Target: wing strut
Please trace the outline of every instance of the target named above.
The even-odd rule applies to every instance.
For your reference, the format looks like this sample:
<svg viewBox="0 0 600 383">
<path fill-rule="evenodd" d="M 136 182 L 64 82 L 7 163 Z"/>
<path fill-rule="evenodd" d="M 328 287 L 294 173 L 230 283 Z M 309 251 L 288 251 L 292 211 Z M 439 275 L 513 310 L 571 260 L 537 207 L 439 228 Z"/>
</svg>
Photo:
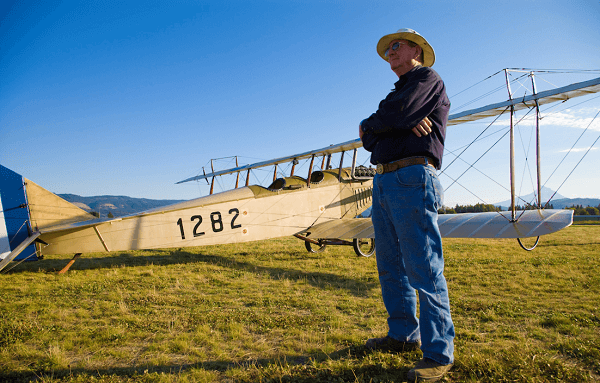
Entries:
<svg viewBox="0 0 600 383">
<path fill-rule="evenodd" d="M 237 190 L 239 183 L 239 176 L 240 172 L 238 171 L 237 170 L 236 177 L 236 183 L 235 187 Z M 236 167 L 236 168 L 239 167 L 238 161 L 238 157 L 236 156 L 235 155 Z"/>
<path fill-rule="evenodd" d="M 510 133 L 509 137 L 510 147 L 510 177 L 511 199 L 511 222 L 516 222 L 515 194 L 516 196 L 515 188 L 515 168 L 514 145 L 514 113 L 515 111 L 514 106 L 511 102 L 510 109 Z M 510 82 L 508 76 L 508 71 L 509 70 L 505 69 L 505 74 L 507 89 L 508 91 L 509 101 L 512 101 L 512 94 L 510 86 Z"/>
<path fill-rule="evenodd" d="M 341 154 L 340 162 L 338 172 L 338 181 L 341 182 L 342 176 L 343 161 L 344 157 L 345 151 L 342 151 Z"/>
<path fill-rule="evenodd" d="M 310 181 L 312 173 L 313 163 L 314 165 L 315 154 L 313 154 L 311 158 L 311 160 L 308 172 L 307 183 L 307 187 L 310 188 Z"/>
<path fill-rule="evenodd" d="M 539 102 L 537 98 L 535 99 L 536 133 L 536 157 L 537 175 L 538 201 L 538 209 L 542 209 L 542 197 L 541 190 L 542 186 L 541 177 L 541 152 L 540 129 L 540 113 Z M 530 72 L 531 76 L 533 96 L 537 94 L 537 90 L 535 82 L 534 73 Z"/>
<path fill-rule="evenodd" d="M 508 77 L 508 69 L 505 69 L 505 75 L 510 104 L 510 172 L 511 194 L 511 217 L 513 222 L 518 219 L 515 214 L 516 208 L 515 204 L 516 200 L 515 183 L 515 163 L 514 140 L 514 119 L 515 107 L 513 101 L 509 78 Z M 537 97 L 537 90 L 534 76 L 534 72 L 530 72 L 532 87 L 532 94 L 531 98 L 534 102 L 535 111 L 536 133 L 536 158 L 537 180 L 537 205 L 538 209 L 542 209 L 541 192 L 542 185 L 541 180 L 541 154 L 540 131 L 540 113 L 539 106 L 540 104 Z"/>
</svg>

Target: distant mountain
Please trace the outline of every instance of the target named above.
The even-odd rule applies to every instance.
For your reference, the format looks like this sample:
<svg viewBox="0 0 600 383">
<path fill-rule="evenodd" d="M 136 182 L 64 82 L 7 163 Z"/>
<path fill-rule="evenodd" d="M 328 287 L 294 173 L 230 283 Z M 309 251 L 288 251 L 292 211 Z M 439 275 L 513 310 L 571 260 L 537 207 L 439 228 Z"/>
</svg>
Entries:
<svg viewBox="0 0 600 383">
<path fill-rule="evenodd" d="M 552 200 L 550 203 L 552 204 L 554 209 L 562 209 L 568 207 L 580 205 L 584 207 L 592 206 L 593 207 L 598 207 L 600 204 L 600 198 L 574 198 L 572 199 L 566 198 L 564 199 Z"/>
<path fill-rule="evenodd" d="M 62 198 L 70 202 L 87 211 L 92 211 L 99 212 L 101 217 L 106 217 L 110 211 L 115 217 L 128 215 L 163 206 L 174 204 L 183 200 L 156 200 L 141 198 L 135 198 L 124 196 L 93 196 L 87 197 L 71 194 L 57 194 Z"/>
<path fill-rule="evenodd" d="M 546 187 L 542 187 L 542 193 L 541 191 L 542 199 L 543 204 L 552 197 L 551 205 L 552 203 L 555 209 L 561 209 L 564 207 L 557 207 L 556 202 L 558 200 L 567 200 L 569 199 L 557 193 L 554 195 L 555 191 L 551 189 Z M 537 200 L 532 192 L 528 195 L 522 196 L 516 198 L 515 204 L 522 206 L 527 204 L 523 200 L 529 203 L 534 204 Z M 493 205 L 501 207 L 503 210 L 507 210 L 510 207 L 511 203 L 510 199 L 502 202 L 493 203 Z M 566 206 L 571 206 L 570 204 Z"/>
</svg>

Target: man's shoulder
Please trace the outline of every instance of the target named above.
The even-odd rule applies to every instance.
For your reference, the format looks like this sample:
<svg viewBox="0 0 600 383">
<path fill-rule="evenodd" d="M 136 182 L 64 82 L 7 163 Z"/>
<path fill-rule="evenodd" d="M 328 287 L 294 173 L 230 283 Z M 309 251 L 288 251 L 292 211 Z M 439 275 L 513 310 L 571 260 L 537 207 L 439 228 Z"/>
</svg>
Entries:
<svg viewBox="0 0 600 383">
<path fill-rule="evenodd" d="M 437 79 L 435 80 L 443 81 L 440 76 L 435 70 L 430 67 L 419 66 L 415 68 L 413 73 L 417 76 L 424 78 Z"/>
</svg>

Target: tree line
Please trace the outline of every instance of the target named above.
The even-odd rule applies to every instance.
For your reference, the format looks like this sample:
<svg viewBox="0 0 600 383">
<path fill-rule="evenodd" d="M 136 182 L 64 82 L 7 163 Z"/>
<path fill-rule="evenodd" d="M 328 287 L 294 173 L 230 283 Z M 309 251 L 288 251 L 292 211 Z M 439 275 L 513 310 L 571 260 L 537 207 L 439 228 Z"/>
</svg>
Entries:
<svg viewBox="0 0 600 383">
<path fill-rule="evenodd" d="M 585 207 L 581 205 L 573 205 L 570 207 L 565 207 L 565 209 L 575 210 L 574 211 L 574 215 L 600 215 L 600 204 L 596 207 L 589 206 Z"/>
<path fill-rule="evenodd" d="M 438 211 L 441 214 L 448 214 L 467 213 L 486 212 L 501 211 L 501 208 L 490 204 L 479 203 L 474 205 L 462 205 L 456 204 L 455 208 L 448 207 L 444 207 Z"/>
<path fill-rule="evenodd" d="M 487 204 L 479 203 L 474 205 L 461 205 L 457 204 L 454 208 L 445 206 L 438 210 L 438 214 L 449 214 L 472 213 L 487 212 L 502 211 L 501 207 L 496 206 L 492 204 Z M 574 210 L 574 215 L 600 215 L 600 204 L 596 207 L 590 206 L 584 207 L 581 205 L 573 205 L 569 207 L 565 207 L 565 209 Z M 534 210 L 538 208 L 533 205 L 522 206 L 520 205 L 516 205 L 516 210 Z M 550 209 L 554 209 L 553 205 L 549 204 L 543 208 Z"/>
</svg>

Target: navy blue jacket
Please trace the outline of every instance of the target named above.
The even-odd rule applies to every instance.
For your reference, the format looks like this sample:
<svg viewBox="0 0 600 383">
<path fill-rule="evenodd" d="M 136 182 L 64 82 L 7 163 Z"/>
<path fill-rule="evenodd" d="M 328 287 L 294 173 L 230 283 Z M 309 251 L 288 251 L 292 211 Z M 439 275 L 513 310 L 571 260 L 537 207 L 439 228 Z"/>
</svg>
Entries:
<svg viewBox="0 0 600 383">
<path fill-rule="evenodd" d="M 440 76 L 432 69 L 428 67 L 417 66 L 399 78 L 395 84 L 395 88 L 380 102 L 378 110 L 360 123 L 364 133 L 362 138 L 363 146 L 366 150 L 371 152 L 371 164 L 392 162 L 404 158 L 416 156 L 427 156 L 437 161 L 436 168 L 441 168 L 447 121 L 450 107 L 450 102 L 446 94 L 445 86 Z M 417 137 L 411 130 L 427 116 L 432 122 L 432 131 L 428 136 Z"/>
</svg>

